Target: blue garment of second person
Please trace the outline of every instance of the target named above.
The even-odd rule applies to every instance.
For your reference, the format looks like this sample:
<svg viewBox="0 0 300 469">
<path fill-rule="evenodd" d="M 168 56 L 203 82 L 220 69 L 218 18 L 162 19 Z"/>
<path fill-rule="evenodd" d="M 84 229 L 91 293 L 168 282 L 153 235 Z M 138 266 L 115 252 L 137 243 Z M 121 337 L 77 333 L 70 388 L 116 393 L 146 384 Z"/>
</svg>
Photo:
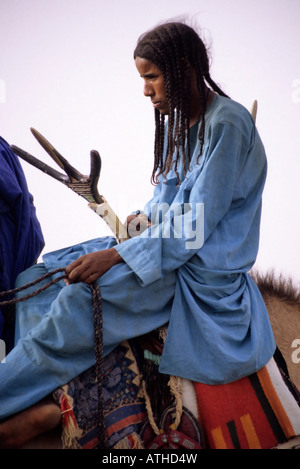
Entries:
<svg viewBox="0 0 300 469">
<path fill-rule="evenodd" d="M 32 195 L 29 193 L 25 176 L 20 163 L 17 157 L 12 151 L 9 145 L 4 139 L 0 137 L 0 291 L 6 291 L 14 288 L 17 275 L 36 262 L 44 246 L 44 240 L 39 221 L 38 221 Z M 14 339 L 14 327 L 10 326 L 14 322 L 7 319 L 5 325 L 0 305 L 0 338 L 4 339 L 8 351 L 11 347 Z"/>
</svg>

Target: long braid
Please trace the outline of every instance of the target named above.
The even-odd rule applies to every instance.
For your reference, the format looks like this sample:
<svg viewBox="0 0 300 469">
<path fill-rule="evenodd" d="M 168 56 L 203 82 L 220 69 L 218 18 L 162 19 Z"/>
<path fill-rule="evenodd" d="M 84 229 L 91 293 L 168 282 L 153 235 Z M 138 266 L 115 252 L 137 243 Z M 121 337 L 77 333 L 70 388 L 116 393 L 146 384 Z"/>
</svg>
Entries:
<svg viewBox="0 0 300 469">
<path fill-rule="evenodd" d="M 154 159 L 154 165 L 153 172 L 155 175 L 157 171 L 163 164 L 163 146 L 161 143 L 161 135 L 164 134 L 164 115 L 160 114 L 158 110 L 156 108 L 155 110 L 155 138 Z M 154 179 L 153 182 L 155 182 Z"/>
<path fill-rule="evenodd" d="M 211 86 L 212 89 L 220 95 L 225 97 L 229 98 L 229 96 L 223 92 L 221 88 L 214 82 L 210 76 L 209 72 L 207 72 L 206 76 L 205 74 L 205 79 L 207 83 Z"/>
<path fill-rule="evenodd" d="M 164 134 L 164 119 L 158 115 L 159 111 L 155 109 L 155 123 L 156 127 L 154 149 L 154 165 L 152 175 L 152 182 L 156 184 L 158 180 L 158 176 L 162 174 L 166 177 L 173 165 L 176 174 L 180 183 L 179 175 L 177 170 L 179 162 L 182 158 L 184 176 L 189 168 L 190 160 L 190 149 L 189 138 L 191 95 L 190 83 L 191 69 L 195 69 L 197 80 L 197 87 L 202 105 L 199 117 L 201 121 L 198 137 L 200 141 L 200 156 L 203 150 L 205 131 L 205 116 L 207 105 L 207 84 L 220 95 L 228 97 L 212 79 L 209 73 L 209 60 L 205 45 L 194 29 L 184 23 L 170 22 L 159 26 L 141 37 L 138 41 L 134 54 L 134 58 L 139 57 L 145 58 L 156 65 L 163 74 L 167 98 L 169 103 L 168 134 L 166 141 Z"/>
<path fill-rule="evenodd" d="M 166 30 L 157 30 L 155 35 L 159 44 L 165 44 L 165 47 L 154 49 L 161 62 L 165 63 L 165 67 L 163 70 L 164 81 L 165 85 L 167 98 L 171 102 L 170 111 L 168 122 L 168 133 L 167 142 L 166 157 L 160 166 L 156 177 L 163 173 L 166 174 L 169 172 L 171 166 L 173 154 L 176 147 L 176 140 L 178 131 L 177 116 L 175 121 L 175 111 L 178 102 L 177 89 L 172 86 L 172 81 L 170 77 L 174 77 L 174 73 L 177 73 L 176 64 L 176 57 L 174 57 L 173 50 L 170 46 L 170 41 L 168 33 Z M 161 149 L 162 153 L 160 157 L 162 160 L 164 145 L 164 128 L 161 127 L 162 132 L 160 134 L 159 148 Z M 172 133 L 175 125 L 175 135 Z M 170 60 L 165 60 L 167 55 Z"/>
<path fill-rule="evenodd" d="M 180 180 L 177 167 L 181 156 L 183 160 L 184 173 L 187 169 L 186 167 L 187 159 L 185 149 L 186 135 L 186 131 L 189 131 L 189 112 L 190 80 L 184 75 L 186 74 L 185 65 L 182 59 L 182 50 L 184 50 L 184 45 L 179 31 L 175 28 L 175 39 L 173 30 L 166 27 L 166 34 L 168 41 L 163 44 L 171 43 L 172 47 L 168 46 L 168 55 L 172 63 L 172 74 L 170 75 L 170 87 L 173 92 L 170 101 L 172 110 L 177 110 L 176 115 L 175 131 L 173 135 L 173 126 L 169 125 L 169 139 L 173 141 L 173 148 L 170 146 L 167 153 L 168 154 L 169 164 L 167 170 L 170 170 L 173 157 L 174 149 L 176 150 L 174 163 L 175 163 L 174 169 L 178 179 Z M 178 85 L 185 82 L 188 87 Z M 163 174 L 166 175 L 167 171 Z"/>
</svg>

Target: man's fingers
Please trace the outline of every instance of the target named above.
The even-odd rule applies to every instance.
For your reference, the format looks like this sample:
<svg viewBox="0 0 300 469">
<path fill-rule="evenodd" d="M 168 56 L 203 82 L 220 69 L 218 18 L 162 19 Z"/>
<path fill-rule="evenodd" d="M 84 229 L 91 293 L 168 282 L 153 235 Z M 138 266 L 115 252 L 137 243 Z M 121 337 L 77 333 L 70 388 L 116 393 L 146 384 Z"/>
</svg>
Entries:
<svg viewBox="0 0 300 469">
<path fill-rule="evenodd" d="M 74 269 L 69 274 L 67 279 L 68 283 L 84 282 L 89 284 L 90 283 L 94 282 L 97 278 L 97 274 L 93 273 L 89 270 Z"/>
<path fill-rule="evenodd" d="M 82 264 L 82 259 L 81 257 L 75 261 L 68 266 L 67 266 L 65 271 L 67 276 L 69 276 L 72 271 L 76 268 Z"/>
<path fill-rule="evenodd" d="M 84 255 L 69 265 L 66 269 L 66 284 L 70 283 L 81 282 L 91 283 L 95 281 L 108 270 L 113 266 L 123 261 L 122 259 L 114 248 L 110 248 L 102 251 L 98 251 Z"/>
<path fill-rule="evenodd" d="M 152 225 L 149 221 L 148 217 L 144 214 L 140 214 L 138 215 L 133 217 L 128 223 L 127 229 L 128 233 L 131 238 L 139 235 L 144 231 Z"/>
<path fill-rule="evenodd" d="M 72 283 L 86 280 L 92 272 L 90 268 L 85 261 L 85 256 L 82 256 L 71 264 L 66 268 L 66 274 L 68 278 L 69 283 Z"/>
</svg>

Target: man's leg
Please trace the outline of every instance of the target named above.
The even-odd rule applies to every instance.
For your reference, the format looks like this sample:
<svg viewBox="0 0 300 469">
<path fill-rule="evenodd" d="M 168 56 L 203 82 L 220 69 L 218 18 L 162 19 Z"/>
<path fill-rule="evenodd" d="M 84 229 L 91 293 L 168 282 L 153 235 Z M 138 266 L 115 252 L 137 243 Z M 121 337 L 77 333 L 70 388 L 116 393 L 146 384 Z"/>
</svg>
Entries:
<svg viewBox="0 0 300 469">
<path fill-rule="evenodd" d="M 22 338 L 18 342 L 15 347 L 7 356 L 4 363 L 0 363 L 0 421 L 35 404 L 59 387 L 68 382 L 92 366 L 95 362 L 94 339 L 94 328 L 91 288 L 85 283 L 77 283 L 66 286 L 60 290 L 56 299 L 52 303 L 48 313 L 43 315 L 39 323 Z M 168 322 L 170 314 L 170 301 L 174 294 L 176 275 L 166 276 L 163 281 L 156 282 L 146 287 L 141 287 L 133 273 L 126 264 L 120 264 L 102 276 L 100 286 L 103 309 L 103 338 L 105 355 L 124 340 L 146 333 Z"/>
<path fill-rule="evenodd" d="M 90 287 L 86 284 L 81 283 L 68 286 L 62 289 L 51 307 L 49 312 L 44 315 L 39 324 L 29 331 L 25 338 L 19 340 L 15 347 L 6 357 L 4 362 L 0 364 L 0 421 L 35 404 L 58 388 L 94 364 L 94 339 L 93 316 Z"/>
</svg>

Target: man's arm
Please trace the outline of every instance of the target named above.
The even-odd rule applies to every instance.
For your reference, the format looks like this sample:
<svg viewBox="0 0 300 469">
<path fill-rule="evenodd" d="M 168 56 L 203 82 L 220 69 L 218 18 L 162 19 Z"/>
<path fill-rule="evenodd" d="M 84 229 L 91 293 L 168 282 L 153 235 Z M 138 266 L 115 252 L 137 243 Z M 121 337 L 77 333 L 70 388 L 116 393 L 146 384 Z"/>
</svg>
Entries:
<svg viewBox="0 0 300 469">
<path fill-rule="evenodd" d="M 66 269 L 66 273 L 67 277 L 66 282 L 68 284 L 79 282 L 84 282 L 89 284 L 95 281 L 112 267 L 117 264 L 123 262 L 122 258 L 117 252 L 114 248 L 104 250 L 95 252 L 84 255 L 69 265 Z"/>
</svg>

